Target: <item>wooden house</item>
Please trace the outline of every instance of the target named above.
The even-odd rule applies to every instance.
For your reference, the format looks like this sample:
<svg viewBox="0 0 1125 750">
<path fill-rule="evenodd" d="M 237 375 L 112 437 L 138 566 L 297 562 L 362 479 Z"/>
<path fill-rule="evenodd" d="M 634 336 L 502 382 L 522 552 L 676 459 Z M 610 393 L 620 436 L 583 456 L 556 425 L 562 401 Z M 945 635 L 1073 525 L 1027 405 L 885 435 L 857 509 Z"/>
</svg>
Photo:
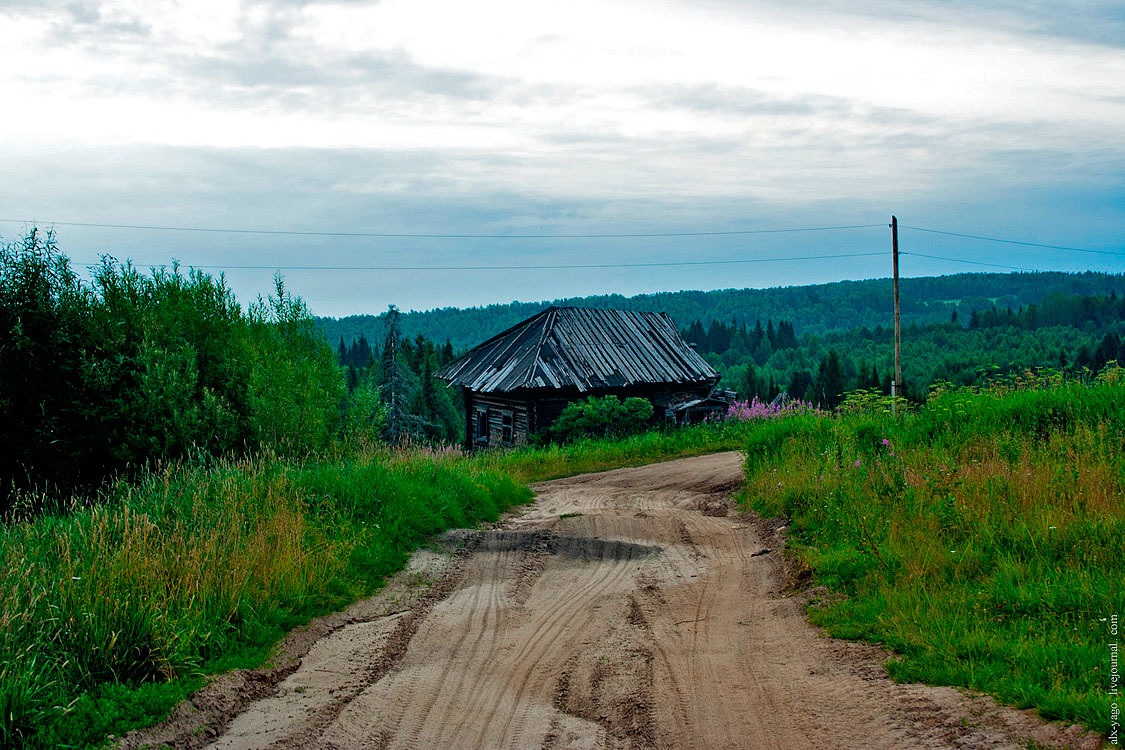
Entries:
<svg viewBox="0 0 1125 750">
<path fill-rule="evenodd" d="M 654 420 L 694 421 L 728 406 L 722 395 L 713 392 L 720 375 L 682 339 L 669 315 L 661 313 L 565 307 L 552 307 L 496 335 L 441 369 L 435 376 L 462 389 L 466 414 L 466 448 L 526 445 L 529 436 L 551 425 L 568 403 L 591 396 L 646 397 L 654 403 Z"/>
</svg>

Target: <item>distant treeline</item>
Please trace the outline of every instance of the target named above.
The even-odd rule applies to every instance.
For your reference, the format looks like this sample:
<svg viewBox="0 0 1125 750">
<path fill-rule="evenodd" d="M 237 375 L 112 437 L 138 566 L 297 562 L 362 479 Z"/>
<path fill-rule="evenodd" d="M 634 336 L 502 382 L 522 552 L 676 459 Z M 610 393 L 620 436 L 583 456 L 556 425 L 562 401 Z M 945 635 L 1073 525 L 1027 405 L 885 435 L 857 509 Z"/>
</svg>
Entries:
<svg viewBox="0 0 1125 750">
<path fill-rule="evenodd" d="M 972 310 L 964 317 L 954 308 L 945 323 L 907 324 L 902 338 L 904 394 L 920 400 L 937 381 L 966 385 L 1000 373 L 1028 368 L 1050 367 L 1074 371 L 1099 371 L 1109 362 L 1125 359 L 1122 335 L 1125 331 L 1125 300 L 1114 292 L 1100 296 L 1078 296 L 1056 292 L 1048 295 L 1037 305 Z M 697 319 L 681 332 L 723 375 L 723 384 L 745 398 L 771 399 L 781 392 L 828 406 L 838 405 L 847 390 L 876 389 L 889 393 L 893 364 L 893 327 L 861 327 L 820 337 L 808 333 L 798 338 L 790 321 L 745 323 L 712 321 L 706 328 Z"/>
<path fill-rule="evenodd" d="M 633 296 L 605 295 L 536 302 L 517 302 L 468 308 L 445 308 L 401 314 L 402 334 L 409 338 L 421 333 L 436 341 L 449 340 L 456 351 L 463 351 L 547 308 L 550 304 L 600 308 L 613 308 L 665 312 L 682 327 L 698 319 L 706 329 L 715 320 L 753 326 L 755 320 L 791 321 L 798 336 L 811 333 L 820 336 L 859 328 L 892 325 L 891 282 L 887 278 L 763 289 L 736 289 L 671 292 Z M 967 322 L 973 310 L 1004 309 L 1037 304 L 1053 292 L 1073 296 L 1100 296 L 1125 291 L 1125 276 L 1090 272 L 1081 274 L 1047 273 L 972 273 L 933 277 L 905 278 L 901 283 L 903 323 L 940 323 L 948 321 L 954 311 Z M 362 334 L 372 341 L 382 336 L 383 322 L 377 315 L 358 315 L 341 318 L 316 318 L 317 327 L 329 342 L 357 340 Z"/>
</svg>

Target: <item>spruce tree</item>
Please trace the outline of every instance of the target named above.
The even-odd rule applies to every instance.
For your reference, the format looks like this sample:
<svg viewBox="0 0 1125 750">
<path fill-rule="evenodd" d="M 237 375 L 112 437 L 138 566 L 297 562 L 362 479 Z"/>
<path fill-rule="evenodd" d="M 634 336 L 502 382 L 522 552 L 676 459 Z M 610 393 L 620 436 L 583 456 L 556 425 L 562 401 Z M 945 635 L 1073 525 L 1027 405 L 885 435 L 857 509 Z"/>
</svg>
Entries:
<svg viewBox="0 0 1125 750">
<path fill-rule="evenodd" d="M 814 398 L 824 407 L 831 408 L 839 404 L 846 386 L 843 368 L 839 356 L 835 350 L 830 350 L 820 361 L 813 391 Z"/>
<path fill-rule="evenodd" d="M 399 312 L 394 305 L 390 305 L 385 316 L 386 333 L 380 357 L 382 376 L 382 394 L 386 409 L 386 418 L 385 437 L 389 443 L 400 444 L 410 436 L 409 396 L 400 358 L 401 343 L 399 329 Z"/>
</svg>

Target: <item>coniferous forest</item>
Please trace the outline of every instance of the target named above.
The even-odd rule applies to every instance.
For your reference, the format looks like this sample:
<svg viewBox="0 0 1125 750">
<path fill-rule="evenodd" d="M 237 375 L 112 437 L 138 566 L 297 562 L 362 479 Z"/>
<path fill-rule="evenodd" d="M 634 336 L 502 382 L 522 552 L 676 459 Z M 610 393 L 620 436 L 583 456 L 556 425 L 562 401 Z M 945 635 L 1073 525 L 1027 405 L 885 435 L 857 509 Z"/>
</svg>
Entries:
<svg viewBox="0 0 1125 750">
<path fill-rule="evenodd" d="M 930 387 L 938 383 L 969 385 L 1009 373 L 1034 368 L 1053 368 L 1076 374 L 1099 372 L 1108 363 L 1122 359 L 1122 335 L 1125 331 L 1125 300 L 1114 292 L 1101 296 L 1077 296 L 1057 292 L 1025 307 L 973 309 L 965 320 L 953 309 L 948 321 L 905 325 L 902 334 L 904 396 L 922 401 Z M 706 328 L 696 319 L 682 333 L 723 375 L 723 383 L 744 398 L 772 399 L 780 392 L 829 407 L 838 405 L 847 391 L 873 388 L 889 395 L 893 366 L 893 327 L 878 325 L 825 334 L 796 336 L 792 321 L 755 321 L 753 325 L 715 320 Z"/>
<path fill-rule="evenodd" d="M 761 290 L 689 291 L 631 297 L 611 296 L 561 300 L 555 304 L 666 311 L 682 328 L 681 334 L 722 374 L 722 386 L 737 392 L 740 398 L 772 399 L 781 393 L 832 408 L 852 389 L 874 389 L 889 394 L 893 367 L 893 321 L 889 280 L 877 280 Z M 1125 320 L 1125 301 L 1118 293 L 1125 280 L 1118 275 L 1042 273 L 1038 274 L 972 274 L 903 280 L 903 395 L 919 401 L 936 382 L 970 385 L 1005 373 L 1031 368 L 1055 368 L 1072 373 L 1096 372 L 1120 357 Z M 546 307 L 548 303 L 514 303 L 458 310 L 452 308 L 400 314 L 397 325 L 433 348 L 425 337 L 446 342 L 440 349 L 442 362 Z M 386 316 L 354 316 L 340 319 L 316 318 L 317 329 L 333 341 L 340 340 L 342 363 L 351 351 L 374 351 L 364 332 L 382 330 Z M 417 378 L 423 374 L 420 358 L 412 352 L 407 358 Z"/>
</svg>

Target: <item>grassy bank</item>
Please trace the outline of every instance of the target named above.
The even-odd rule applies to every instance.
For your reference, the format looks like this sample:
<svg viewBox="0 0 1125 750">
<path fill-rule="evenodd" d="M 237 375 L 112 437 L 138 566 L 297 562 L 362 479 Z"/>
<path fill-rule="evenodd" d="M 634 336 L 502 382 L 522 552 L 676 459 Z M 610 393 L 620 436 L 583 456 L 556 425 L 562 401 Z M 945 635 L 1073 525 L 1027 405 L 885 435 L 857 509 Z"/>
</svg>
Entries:
<svg viewBox="0 0 1125 750">
<path fill-rule="evenodd" d="M 235 666 L 258 665 L 284 632 L 316 615 L 337 609 L 377 587 L 386 575 L 400 568 L 416 545 L 442 529 L 496 519 L 504 508 L 531 499 L 527 488 L 500 473 L 462 462 L 371 456 L 300 465 L 272 458 L 151 474 L 137 485 L 119 485 L 99 506 L 0 528 L 0 559 L 8 581 L 0 593 L 0 745 L 81 746 L 153 721 L 202 682 L 199 676 Z"/>
<path fill-rule="evenodd" d="M 1098 731 L 1109 731 L 1109 617 L 1125 613 L 1125 588 L 1122 584 L 1125 532 L 1125 385 L 1112 374 L 1095 385 L 1056 383 L 978 391 L 956 390 L 935 396 L 918 411 L 895 420 L 884 414 L 854 414 L 831 418 L 800 417 L 759 426 L 747 444 L 747 499 L 763 515 L 790 517 L 790 546 L 832 593 L 810 616 L 836 636 L 885 643 L 899 655 L 888 667 L 896 679 L 973 687 L 1019 707 L 1034 707 L 1046 718 L 1076 721 Z"/>
<path fill-rule="evenodd" d="M 536 482 L 583 473 L 601 471 L 729 450 L 741 450 L 745 445 L 749 424 L 732 421 L 711 423 L 664 431 L 654 431 L 618 439 L 584 440 L 569 444 L 527 448 L 514 451 L 499 451 L 475 456 L 472 461 L 483 468 L 498 471 L 524 482 Z"/>
</svg>

